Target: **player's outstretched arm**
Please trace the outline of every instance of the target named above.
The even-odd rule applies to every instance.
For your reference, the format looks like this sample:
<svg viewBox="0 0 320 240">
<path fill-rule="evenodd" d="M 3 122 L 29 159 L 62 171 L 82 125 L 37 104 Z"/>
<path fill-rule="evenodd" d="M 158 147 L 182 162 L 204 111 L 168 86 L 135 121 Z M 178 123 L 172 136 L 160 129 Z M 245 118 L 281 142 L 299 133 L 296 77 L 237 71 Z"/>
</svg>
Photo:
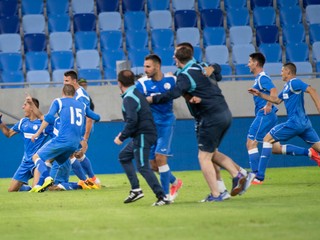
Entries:
<svg viewBox="0 0 320 240">
<path fill-rule="evenodd" d="M 16 134 L 18 133 L 13 130 L 8 128 L 5 123 L 2 122 L 2 115 L 0 112 L 0 129 L 6 137 L 10 138 L 11 137 L 15 135 Z"/>
<path fill-rule="evenodd" d="M 268 101 L 276 104 L 280 104 L 282 101 L 281 99 L 276 96 L 270 96 L 266 94 L 261 93 L 259 90 L 253 88 L 249 88 L 248 91 L 251 94 L 255 96 L 257 96 L 264 99 Z"/>
<path fill-rule="evenodd" d="M 316 89 L 311 86 L 308 86 L 306 90 L 307 93 L 309 93 L 319 113 L 320 113 L 320 101 L 319 96 L 316 91 Z"/>
</svg>

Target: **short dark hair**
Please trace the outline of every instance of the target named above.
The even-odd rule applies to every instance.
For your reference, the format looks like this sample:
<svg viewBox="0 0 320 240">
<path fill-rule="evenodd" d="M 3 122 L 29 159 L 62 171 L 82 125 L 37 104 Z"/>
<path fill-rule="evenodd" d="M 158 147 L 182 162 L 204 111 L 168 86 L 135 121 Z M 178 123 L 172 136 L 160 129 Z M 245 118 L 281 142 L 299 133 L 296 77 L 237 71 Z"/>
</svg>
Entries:
<svg viewBox="0 0 320 240">
<path fill-rule="evenodd" d="M 293 63 L 289 62 L 284 64 L 283 63 L 283 67 L 289 69 L 289 70 L 292 75 L 296 75 L 296 70 L 297 72 L 296 65 Z"/>
<path fill-rule="evenodd" d="M 257 61 L 259 66 L 262 67 L 264 66 L 266 60 L 264 55 L 262 53 L 258 52 L 254 53 L 253 53 L 249 55 L 249 57 L 256 61 Z"/>
<path fill-rule="evenodd" d="M 63 86 L 63 92 L 65 96 L 74 96 L 75 94 L 75 88 L 72 86 L 74 85 L 66 84 Z"/>
<path fill-rule="evenodd" d="M 182 63 L 183 63 L 183 64 L 188 62 L 189 61 L 193 58 L 193 54 L 191 49 L 188 47 L 183 46 L 181 47 L 177 49 L 176 49 L 175 53 L 175 57 Z"/>
<path fill-rule="evenodd" d="M 187 42 L 184 42 L 180 43 L 176 46 L 179 47 L 186 47 L 191 49 L 192 51 L 192 56 L 194 53 L 194 49 L 191 43 Z"/>
<path fill-rule="evenodd" d="M 39 105 L 39 100 L 35 98 L 32 98 L 32 102 L 34 103 L 37 108 L 39 108 L 40 104 Z"/>
<path fill-rule="evenodd" d="M 146 56 L 145 59 L 146 60 L 150 60 L 154 62 L 155 63 L 159 63 L 157 64 L 161 65 L 161 59 L 158 55 L 154 54 L 150 54 Z"/>
<path fill-rule="evenodd" d="M 64 74 L 65 77 L 69 77 L 70 75 L 71 79 L 76 79 L 77 80 L 78 79 L 78 75 L 76 71 L 72 70 L 68 70 L 70 71 L 66 71 Z"/>
<path fill-rule="evenodd" d="M 123 70 L 121 71 L 120 71 L 118 75 L 118 79 L 117 79 L 124 87 L 128 87 L 134 85 L 135 77 L 134 73 L 130 70 Z"/>
</svg>

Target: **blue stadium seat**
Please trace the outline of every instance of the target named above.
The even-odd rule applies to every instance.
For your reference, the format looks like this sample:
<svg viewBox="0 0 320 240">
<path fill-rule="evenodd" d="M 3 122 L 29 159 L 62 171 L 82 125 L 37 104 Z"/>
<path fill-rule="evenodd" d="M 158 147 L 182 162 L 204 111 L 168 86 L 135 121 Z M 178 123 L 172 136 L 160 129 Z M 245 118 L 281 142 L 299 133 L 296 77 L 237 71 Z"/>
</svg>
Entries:
<svg viewBox="0 0 320 240">
<path fill-rule="evenodd" d="M 150 53 L 151 52 L 147 49 L 130 49 L 128 52 L 128 59 L 131 63 L 131 67 L 140 67 L 144 65 L 144 60 L 145 56 L 149 55 Z"/>
<path fill-rule="evenodd" d="M 249 10 L 246 8 L 232 8 L 228 10 L 227 15 L 227 27 L 229 28 L 233 26 L 242 26 L 244 25 L 249 26 L 250 24 L 250 17 Z"/>
<path fill-rule="evenodd" d="M 76 52 L 76 63 L 78 70 L 83 69 L 100 69 L 100 59 L 99 52 L 96 50 L 80 50 Z"/>
<path fill-rule="evenodd" d="M 281 8 L 285 7 L 298 6 L 299 6 L 299 0 L 277 0 L 277 7 L 280 11 L 281 9 Z"/>
<path fill-rule="evenodd" d="M 22 15 L 31 14 L 43 14 L 44 12 L 44 1 L 42 0 L 31 0 L 33 1 L 27 0 L 21 0 L 21 9 Z"/>
<path fill-rule="evenodd" d="M 59 69 L 73 69 L 74 67 L 74 57 L 72 52 L 70 51 L 53 51 L 55 52 L 51 52 L 50 60 L 51 62 L 51 67 L 52 71 Z"/>
<path fill-rule="evenodd" d="M 314 42 L 312 46 L 312 51 L 313 61 L 315 62 L 319 62 L 320 60 L 320 41 L 318 42 Z"/>
<path fill-rule="evenodd" d="M 316 72 L 320 73 L 318 72 L 320 72 L 320 61 L 316 63 Z M 320 74 L 319 73 L 316 77 L 319 78 L 320 78 Z"/>
<path fill-rule="evenodd" d="M 311 5 L 315 5 L 320 4 L 320 0 L 303 0 L 303 7 L 306 8 L 306 6 Z"/>
<path fill-rule="evenodd" d="M 175 29 L 187 27 L 197 27 L 197 14 L 195 10 L 178 10 L 174 12 L 174 19 Z"/>
<path fill-rule="evenodd" d="M 284 27 L 288 25 L 298 24 L 302 24 L 302 11 L 300 7 L 296 5 L 292 6 L 286 7 L 282 7 L 279 12 L 280 22 L 281 27 Z"/>
<path fill-rule="evenodd" d="M 273 7 L 273 0 L 250 0 L 250 5 L 252 10 L 256 7 Z"/>
<path fill-rule="evenodd" d="M 251 44 L 252 42 L 253 33 L 252 32 L 252 28 L 249 26 L 232 26 L 229 31 L 230 41 L 230 45 L 232 46 L 238 44 Z"/>
<path fill-rule="evenodd" d="M 161 59 L 161 65 L 167 65 L 167 66 L 171 65 L 175 65 L 175 62 L 173 58 L 174 54 L 174 49 L 173 47 L 171 48 L 157 48 L 153 50 L 154 54 L 158 55 Z"/>
<path fill-rule="evenodd" d="M 0 70 L 3 71 L 18 71 L 22 70 L 22 66 L 23 62 L 22 57 L 20 53 L 0 53 Z"/>
<path fill-rule="evenodd" d="M 106 50 L 102 51 L 102 61 L 104 73 L 104 78 L 107 79 L 115 79 L 117 78 L 116 73 L 116 62 L 126 60 L 126 58 L 123 49 L 117 49 L 113 50 Z"/>
<path fill-rule="evenodd" d="M 101 86 L 101 82 L 90 81 L 93 80 L 101 80 L 102 78 L 101 71 L 98 69 L 80 69 L 78 72 L 78 74 L 79 78 L 83 78 L 87 80 L 89 86 Z"/>
<path fill-rule="evenodd" d="M 311 46 L 314 42 L 320 41 L 320 23 L 318 24 L 310 24 L 309 27 L 309 38 Z"/>
<path fill-rule="evenodd" d="M 265 56 L 266 60 L 266 62 L 282 62 L 282 49 L 279 43 L 273 43 L 269 44 L 260 44 L 259 49 L 260 52 Z"/>
<path fill-rule="evenodd" d="M 223 27 L 223 13 L 221 9 L 205 9 L 200 12 L 201 28 L 203 29 L 206 27 Z"/>
<path fill-rule="evenodd" d="M 250 70 L 247 64 L 236 64 L 235 67 L 235 75 L 250 75 L 253 77 L 246 77 L 242 76 L 240 77 L 236 77 L 236 80 L 254 80 L 255 78 L 250 71 Z"/>
<path fill-rule="evenodd" d="M 203 61 L 203 57 L 202 48 L 198 46 L 193 46 L 194 50 L 194 56 L 193 56 L 196 61 L 201 62 Z"/>
<path fill-rule="evenodd" d="M 307 44 L 305 43 L 291 43 L 286 45 L 286 61 L 289 62 L 304 62 L 309 61 L 309 49 Z"/>
<path fill-rule="evenodd" d="M 94 0 L 77 0 L 75 1 L 71 1 L 72 14 L 73 12 L 74 16 L 75 14 L 88 13 L 94 13 Z"/>
<path fill-rule="evenodd" d="M 42 33 L 34 33 L 32 34 L 25 34 L 24 37 L 24 48 L 25 52 L 32 51 L 46 51 L 47 44 L 46 39 L 46 35 Z"/>
<path fill-rule="evenodd" d="M 83 14 L 75 14 L 73 17 L 74 28 L 74 32 L 81 31 L 95 31 L 96 29 L 96 18 L 95 14 L 91 13 L 85 13 Z"/>
<path fill-rule="evenodd" d="M 50 83 L 50 75 L 48 71 L 46 70 L 30 70 L 32 71 L 28 71 L 26 75 L 26 82 L 28 83 L 32 83 L 34 84 L 30 84 L 29 87 L 36 88 L 47 88 L 51 85 L 42 83 Z M 38 83 L 40 84 L 35 84 Z"/>
<path fill-rule="evenodd" d="M 224 0 L 224 7 L 227 12 L 231 9 L 247 8 L 247 0 Z"/>
<path fill-rule="evenodd" d="M 147 6 L 148 12 L 150 12 L 156 10 L 170 10 L 170 0 L 147 0 Z"/>
<path fill-rule="evenodd" d="M 289 43 L 293 43 L 306 42 L 306 35 L 305 31 L 304 26 L 303 24 L 295 24 L 297 25 L 292 25 L 284 26 L 282 30 L 283 45 L 285 46 L 286 45 Z"/>
<path fill-rule="evenodd" d="M 214 45 L 206 47 L 205 52 L 205 56 L 206 62 L 210 63 L 211 64 L 215 63 L 222 64 L 228 64 L 229 62 L 229 53 L 228 48 L 224 45 Z"/>
<path fill-rule="evenodd" d="M 170 66 L 163 65 L 161 66 L 161 70 L 164 74 L 171 73 L 175 73 L 177 71 L 177 67 L 176 66 L 168 65 Z"/>
<path fill-rule="evenodd" d="M 155 29 L 151 31 L 151 40 L 152 48 L 166 48 L 173 47 L 174 43 L 174 34 L 172 30 L 173 29 Z"/>
<path fill-rule="evenodd" d="M 40 14 L 27 14 L 29 15 L 24 15 L 22 18 L 22 24 L 23 30 L 25 34 L 32 33 L 44 33 L 45 31 L 45 20 L 44 15 Z"/>
<path fill-rule="evenodd" d="M 72 46 L 73 42 L 72 35 L 70 32 L 54 32 L 49 35 L 49 40 L 50 50 L 53 51 L 72 51 Z"/>
<path fill-rule="evenodd" d="M 141 30 L 146 29 L 146 16 L 145 12 L 139 11 L 127 11 L 124 15 L 124 25 L 125 31 L 130 30 Z"/>
<path fill-rule="evenodd" d="M 25 81 L 24 76 L 22 71 L 4 71 L 2 72 L 1 73 L 1 78 L 3 83 L 9 83 L 7 84 L 14 83 L 24 83 Z M 23 84 L 19 85 L 21 84 L 17 85 L 10 85 L 4 86 L 1 88 L 24 88 L 24 86 Z"/>
<path fill-rule="evenodd" d="M 281 75 L 281 72 L 283 64 L 280 62 L 268 62 L 264 64 L 264 70 L 267 74 L 271 76 L 272 80 L 281 80 L 282 78 L 283 77 L 279 76 L 276 77 L 272 75 Z"/>
<path fill-rule="evenodd" d="M 145 68 L 142 66 L 137 67 L 132 67 L 131 70 L 134 74 L 134 75 L 139 76 L 141 76 L 145 74 L 144 69 Z"/>
<path fill-rule="evenodd" d="M 199 11 L 206 9 L 216 9 L 220 8 L 220 0 L 198 0 L 198 7 Z"/>
<path fill-rule="evenodd" d="M 117 49 L 122 48 L 123 43 L 122 32 L 120 31 L 104 31 L 100 32 L 100 46 L 101 50 L 106 49 Z"/>
<path fill-rule="evenodd" d="M 272 25 L 268 26 L 258 26 L 256 29 L 256 43 L 258 47 L 261 43 L 278 43 L 279 41 L 279 31 L 277 26 L 275 25 Z"/>
<path fill-rule="evenodd" d="M 172 27 L 172 16 L 170 11 L 166 10 L 154 10 L 156 11 L 151 11 L 149 14 L 149 20 L 150 28 L 151 30 L 156 29 L 171 29 Z"/>
<path fill-rule="evenodd" d="M 25 55 L 25 59 L 26 69 L 27 71 L 34 70 L 48 70 L 48 54 L 45 52 L 27 52 Z"/>
<path fill-rule="evenodd" d="M 121 31 L 121 16 L 119 12 L 101 12 L 98 17 L 98 19 L 99 27 L 100 31 L 104 31 L 117 30 Z"/>
<path fill-rule="evenodd" d="M 69 0 L 47 0 L 46 3 L 47 15 L 49 16 L 54 15 L 69 14 Z"/>
<path fill-rule="evenodd" d="M 71 69 L 57 69 L 52 71 L 52 82 L 53 82 L 57 83 L 52 85 L 54 87 L 62 87 L 63 85 L 64 77 L 64 73 L 69 70 Z"/>
<path fill-rule="evenodd" d="M 119 0 L 96 0 L 97 13 L 100 14 L 102 12 L 115 12 L 119 11 Z"/>
<path fill-rule="evenodd" d="M 305 11 L 306 16 L 306 20 L 308 24 L 311 24 L 320 23 L 320 4 L 318 5 L 307 5 L 306 8 L 306 13 Z"/>
<path fill-rule="evenodd" d="M 71 23 L 70 22 L 70 16 L 67 14 L 61 14 L 57 15 L 49 15 L 48 18 L 48 31 L 51 32 L 69 32 Z"/>
<path fill-rule="evenodd" d="M 18 16 L 3 16 L 5 17 L 0 17 L 0 34 L 7 33 L 20 33 L 20 21 Z"/>
<path fill-rule="evenodd" d="M 182 10 L 194 10 L 195 8 L 195 0 L 172 0 L 172 7 L 173 11 Z"/>
<path fill-rule="evenodd" d="M 79 31 L 74 34 L 74 39 L 75 47 L 76 51 L 80 50 L 91 49 L 97 49 L 98 39 L 97 35 L 95 31 Z"/>
<path fill-rule="evenodd" d="M 220 65 L 221 69 L 222 81 L 230 81 L 233 79 L 230 77 L 225 77 L 228 76 L 232 75 L 232 67 L 228 64 L 222 64 Z"/>
<path fill-rule="evenodd" d="M 253 23 L 255 27 L 269 25 L 275 25 L 276 23 L 276 13 L 274 8 L 272 7 L 255 7 L 253 10 Z"/>
<path fill-rule="evenodd" d="M 184 42 L 188 42 L 193 46 L 200 46 L 200 33 L 198 28 L 192 27 L 186 27 L 182 28 L 179 28 L 176 32 L 176 43 L 178 44 Z"/>
<path fill-rule="evenodd" d="M 225 45 L 226 43 L 226 32 L 224 27 L 222 27 L 208 28 L 208 27 L 203 29 L 203 43 L 204 47 L 206 47 L 210 45 Z"/>
<path fill-rule="evenodd" d="M 18 14 L 18 0 L 1 0 L 0 3 L 0 17 L 7 16 L 17 16 Z"/>
<path fill-rule="evenodd" d="M 0 34 L 0 52 L 15 52 L 20 53 L 21 51 L 21 38 L 20 34 L 14 33 L 9 33 L 7 34 Z"/>
<path fill-rule="evenodd" d="M 145 30 L 133 31 L 135 30 L 128 30 L 126 33 L 126 46 L 128 50 L 131 49 L 147 49 L 148 47 L 148 32 Z"/>
<path fill-rule="evenodd" d="M 239 45 L 234 45 L 232 48 L 232 61 L 234 65 L 239 64 L 247 64 L 248 62 L 249 56 L 250 54 L 255 52 L 255 49 L 253 45 L 251 44 L 237 44 Z"/>
<path fill-rule="evenodd" d="M 122 0 L 122 10 L 124 14 L 127 11 L 144 11 L 145 0 L 134 0 L 136 1 L 128 0 Z"/>
<path fill-rule="evenodd" d="M 312 64 L 308 61 L 304 61 L 306 62 L 294 62 L 295 66 L 296 64 L 297 71 L 298 72 L 296 72 L 298 76 L 296 77 L 304 79 L 307 78 L 313 78 L 312 73 L 313 73 Z M 299 75 L 301 74 L 307 74 L 305 75 Z"/>
</svg>

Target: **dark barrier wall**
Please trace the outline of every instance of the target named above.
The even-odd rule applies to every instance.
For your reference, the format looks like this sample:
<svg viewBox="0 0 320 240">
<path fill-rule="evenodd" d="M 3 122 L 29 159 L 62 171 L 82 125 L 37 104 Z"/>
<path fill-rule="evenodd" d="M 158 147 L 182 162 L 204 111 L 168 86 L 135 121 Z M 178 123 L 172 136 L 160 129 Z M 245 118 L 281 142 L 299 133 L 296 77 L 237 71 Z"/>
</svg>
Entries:
<svg viewBox="0 0 320 240">
<path fill-rule="evenodd" d="M 89 143 L 89 149 L 87 154 L 92 162 L 94 170 L 97 174 L 123 173 L 122 169 L 117 159 L 118 153 L 122 147 L 114 144 L 113 139 L 121 130 L 123 126 L 123 122 L 102 122 L 94 124 L 94 132 L 91 137 Z M 176 171 L 191 170 L 198 170 L 197 151 L 193 120 L 178 120 L 175 131 L 173 142 L 173 156 L 169 162 L 172 170 Z M 220 151 L 226 153 L 242 166 L 248 168 L 248 160 L 246 148 L 246 137 L 247 131 L 253 118 L 234 118 L 232 125 L 220 147 Z M 12 177 L 21 160 L 23 153 L 23 143 L 21 135 L 17 135 L 9 139 L 0 134 L 1 153 L 0 158 L 1 163 L 0 176 L 2 178 Z M 298 157 L 274 155 L 269 163 L 269 167 L 309 166 L 317 165 L 307 157 Z M 310 116 L 311 120 L 317 132 L 320 134 L 319 116 Z M 304 146 L 308 146 L 298 138 L 293 138 L 290 143 Z M 280 117 L 279 122 L 285 121 L 286 117 Z"/>
</svg>

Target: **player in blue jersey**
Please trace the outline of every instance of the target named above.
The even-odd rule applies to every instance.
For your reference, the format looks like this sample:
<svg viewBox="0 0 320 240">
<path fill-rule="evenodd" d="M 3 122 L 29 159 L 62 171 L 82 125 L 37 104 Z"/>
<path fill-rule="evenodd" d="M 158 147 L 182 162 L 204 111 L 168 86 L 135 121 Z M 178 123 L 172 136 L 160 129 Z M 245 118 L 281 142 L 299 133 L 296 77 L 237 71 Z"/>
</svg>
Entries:
<svg viewBox="0 0 320 240">
<path fill-rule="evenodd" d="M 151 168 L 150 169 L 149 158 L 150 148 L 156 143 L 157 135 L 156 127 L 153 118 L 149 105 L 144 96 L 134 85 L 134 75 L 132 71 L 128 70 L 123 70 L 118 75 L 118 85 L 122 94 L 123 101 L 122 110 L 125 123 L 124 129 L 115 137 L 114 141 L 117 145 L 121 145 L 126 139 L 131 138 L 129 142 L 121 151 L 119 155 L 119 160 L 130 182 L 131 188 L 129 195 L 124 201 L 124 203 L 131 203 L 143 197 L 144 195 L 140 187 L 139 181 L 132 160 L 135 159 L 137 168 L 148 184 L 158 199 L 152 206 L 159 206 L 166 205 L 170 203 L 157 178 Z"/>
<path fill-rule="evenodd" d="M 266 158 L 265 162 L 267 163 L 272 153 L 277 154 L 282 154 L 296 156 L 308 156 L 315 161 L 320 167 L 320 140 L 318 135 L 312 126 L 311 122 L 305 111 L 304 104 L 304 92 L 308 93 L 311 97 L 319 113 L 320 113 L 320 99 L 315 89 L 296 77 L 296 66 L 292 63 L 287 63 L 283 65 L 281 73 L 282 78 L 285 83 L 284 87 L 278 96 L 272 96 L 265 94 L 254 88 L 250 88 L 248 91 L 255 96 L 260 97 L 270 102 L 277 104 L 284 102 L 288 117 L 287 121 L 274 126 L 264 138 L 263 141 L 263 147 L 260 158 Z M 281 145 L 280 142 L 288 140 L 296 136 L 300 137 L 307 143 L 311 145 L 311 148 L 304 148 L 292 145 Z"/>
<path fill-rule="evenodd" d="M 255 106 L 255 117 L 249 129 L 247 137 L 247 142 L 246 144 L 248 152 L 250 166 L 255 176 L 251 174 L 252 178 L 248 180 L 249 184 L 253 179 L 252 184 L 262 184 L 265 175 L 267 164 L 267 158 L 260 158 L 258 147 L 258 143 L 262 143 L 265 135 L 276 125 L 277 121 L 277 117 L 276 113 L 278 109 L 270 102 L 269 102 L 264 99 L 254 96 L 253 98 Z M 262 93 L 269 95 L 273 97 L 277 96 L 277 90 L 270 78 L 264 71 L 263 68 L 265 62 L 265 58 L 263 54 L 257 52 L 249 55 L 249 59 L 248 66 L 250 70 L 255 76 L 255 81 L 252 88 L 256 89 Z"/>
<path fill-rule="evenodd" d="M 39 130 L 32 136 L 31 140 L 34 141 L 38 138 L 40 134 L 49 124 L 53 124 L 55 120 L 55 115 L 58 114 L 60 118 L 59 134 L 50 140 L 34 154 L 32 158 L 38 171 L 40 172 L 43 182 L 38 182 L 31 190 L 31 192 L 40 192 L 46 190 L 47 187 L 53 184 L 53 178 L 49 176 L 48 170 L 44 162 L 48 160 L 53 159 L 61 164 L 65 162 L 72 153 L 74 153 L 78 146 L 80 141 L 85 149 L 86 147 L 86 141 L 81 141 L 82 137 L 82 130 L 84 127 L 84 118 L 88 116 L 96 120 L 100 120 L 100 116 L 91 111 L 86 105 L 74 99 L 75 91 L 74 86 L 67 84 L 63 88 L 63 97 L 55 99 L 50 106 L 49 112 L 45 115 Z"/>
<path fill-rule="evenodd" d="M 17 134 L 21 134 L 24 140 L 24 154 L 21 163 L 15 173 L 11 181 L 10 185 L 8 189 L 9 192 L 20 191 L 28 191 L 32 188 L 28 185 L 28 181 L 32 178 L 34 178 L 32 186 L 33 186 L 38 182 L 39 178 L 39 173 L 36 171 L 34 171 L 35 167 L 32 157 L 37 151 L 44 143 L 48 135 L 52 130 L 52 126 L 50 126 L 43 131 L 39 136 L 34 143 L 31 140 L 32 135 L 36 133 L 40 127 L 41 121 L 34 112 L 34 108 L 26 99 L 22 107 L 25 117 L 18 122 L 10 129 L 1 121 L 2 115 L 0 113 L 0 128 L 4 135 L 9 138 Z M 39 107 L 39 101 L 35 98 L 30 99 L 36 107 Z"/>
<path fill-rule="evenodd" d="M 182 181 L 174 176 L 171 171 L 167 161 L 168 156 L 172 156 L 171 149 L 171 145 L 174 128 L 176 119 L 173 110 L 173 100 L 162 104 L 151 104 L 150 106 L 157 129 L 157 142 L 151 149 L 149 158 L 151 167 L 154 171 L 159 172 L 161 184 L 168 198 L 172 201 L 176 198 L 179 190 L 182 186 Z M 146 96 L 150 96 L 168 91 L 175 86 L 176 77 L 169 75 L 168 77 L 161 72 L 161 59 L 156 55 L 152 54 L 145 57 L 144 66 L 144 70 L 147 76 L 137 80 L 136 86 L 138 90 Z M 170 183 L 172 184 L 171 189 L 170 188 Z"/>
</svg>

